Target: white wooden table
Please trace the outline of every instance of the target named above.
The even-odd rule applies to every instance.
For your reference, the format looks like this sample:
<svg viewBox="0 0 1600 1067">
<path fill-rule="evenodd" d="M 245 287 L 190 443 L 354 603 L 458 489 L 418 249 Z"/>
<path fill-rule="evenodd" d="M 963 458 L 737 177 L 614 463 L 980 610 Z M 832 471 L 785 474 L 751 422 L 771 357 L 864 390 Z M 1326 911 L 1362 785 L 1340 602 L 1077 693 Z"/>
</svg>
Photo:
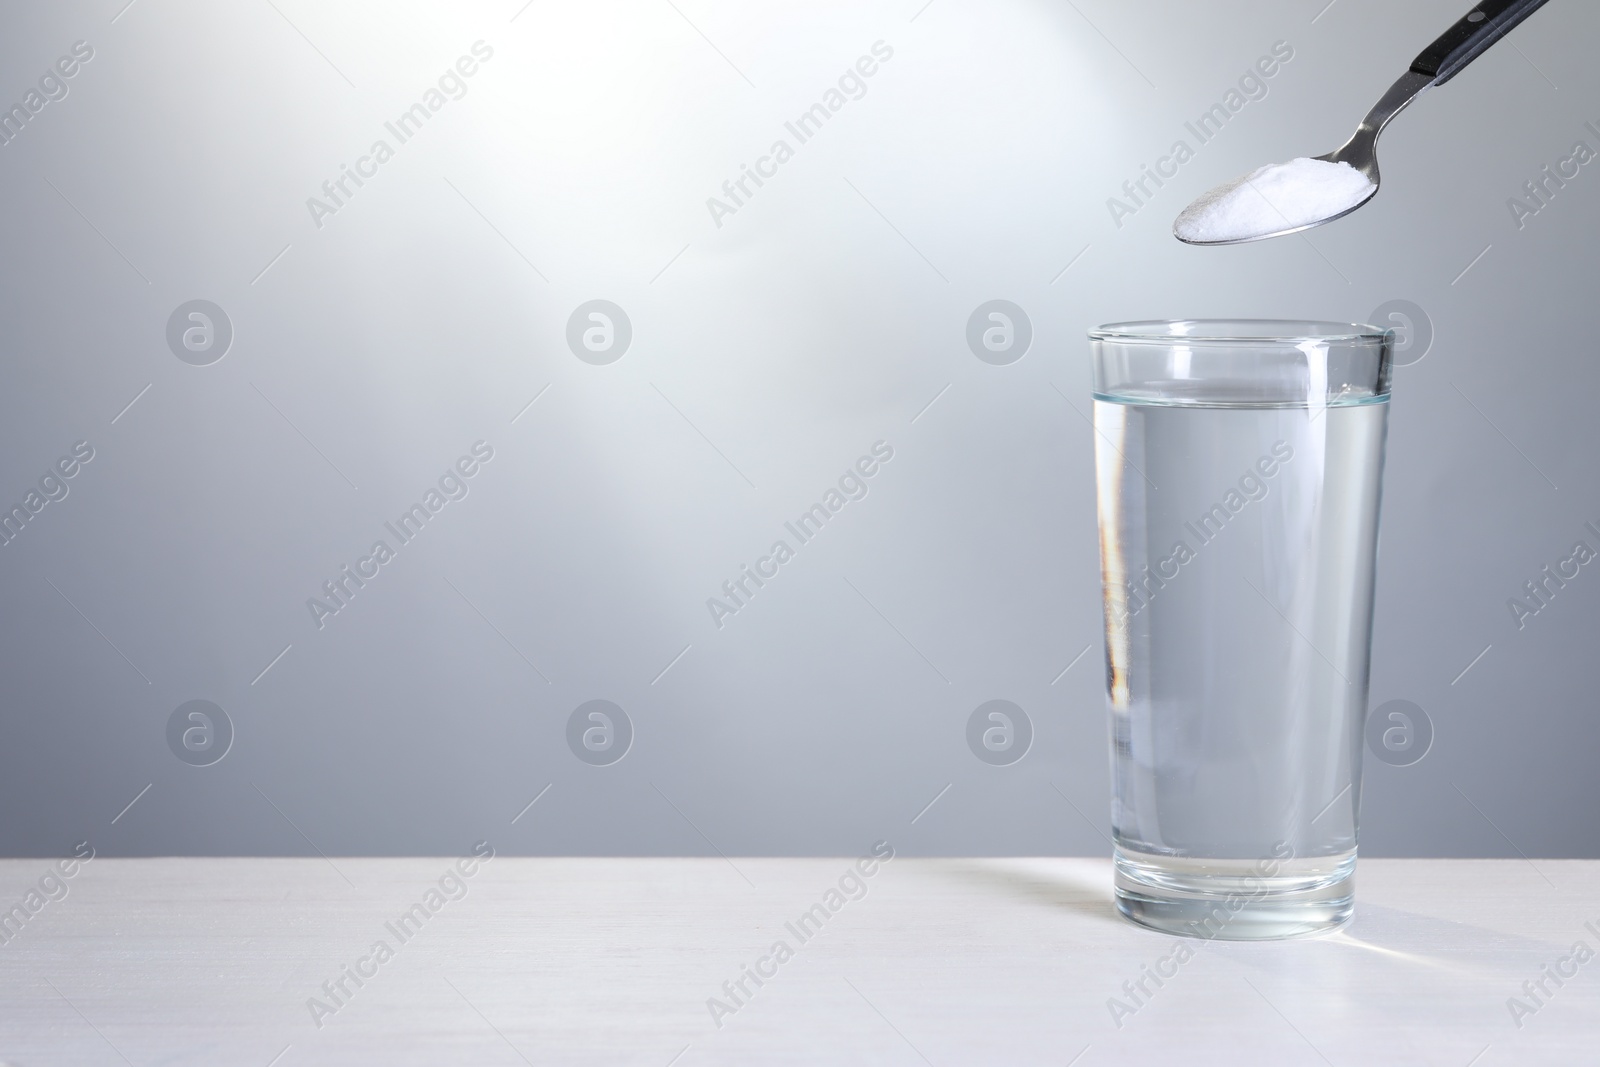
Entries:
<svg viewBox="0 0 1600 1067">
<path fill-rule="evenodd" d="M 1109 863 L 1085 859 L 891 860 L 855 886 L 852 859 L 496 859 L 455 880 L 452 859 L 95 859 L 30 900 L 26 893 L 54 868 L 45 860 L 0 861 L 0 910 L 18 904 L 0 945 L 0 1060 L 21 1067 L 49 1065 L 570 1064 L 1058 1064 L 1490 1065 L 1600 1063 L 1600 958 L 1560 963 L 1578 941 L 1600 952 L 1600 861 L 1366 860 L 1358 868 L 1358 916 L 1343 932 L 1313 941 L 1262 944 L 1182 941 L 1131 927 L 1111 910 Z M 827 919 L 789 928 L 819 903 Z M 1576 972 L 1556 985 L 1545 965 Z M 766 972 L 759 987 L 743 968 Z M 1530 1009 L 1512 1017 L 1511 997 Z M 768 953 L 781 940 L 793 955 Z"/>
</svg>

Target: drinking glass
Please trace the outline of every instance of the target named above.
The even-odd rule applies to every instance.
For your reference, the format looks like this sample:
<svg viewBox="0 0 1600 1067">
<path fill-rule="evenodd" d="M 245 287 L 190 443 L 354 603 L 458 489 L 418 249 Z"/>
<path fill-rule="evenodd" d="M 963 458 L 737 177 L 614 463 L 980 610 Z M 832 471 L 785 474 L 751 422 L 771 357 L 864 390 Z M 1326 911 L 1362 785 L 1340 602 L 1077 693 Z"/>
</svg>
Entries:
<svg viewBox="0 0 1600 1067">
<path fill-rule="evenodd" d="M 1376 550 L 1394 332 L 1369 326 L 1305 321 L 1188 320 L 1116 323 L 1092 331 L 1096 479 L 1112 747 L 1115 893 L 1119 911 L 1134 922 L 1170 933 L 1239 940 L 1297 936 L 1332 929 L 1352 914 L 1364 718 L 1367 707 Z"/>
</svg>

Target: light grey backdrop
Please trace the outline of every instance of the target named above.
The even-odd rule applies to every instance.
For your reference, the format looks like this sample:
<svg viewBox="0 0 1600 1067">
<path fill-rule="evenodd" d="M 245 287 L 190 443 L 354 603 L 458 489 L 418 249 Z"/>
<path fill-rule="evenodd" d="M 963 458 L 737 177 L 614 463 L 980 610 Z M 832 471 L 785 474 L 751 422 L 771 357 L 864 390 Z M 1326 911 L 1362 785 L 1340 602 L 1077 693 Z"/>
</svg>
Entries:
<svg viewBox="0 0 1600 1067">
<path fill-rule="evenodd" d="M 1424 759 L 1369 760 L 1362 843 L 1367 854 L 1600 856 L 1596 639 L 1600 634 L 1600 566 L 1588 565 L 1521 621 L 1507 603 L 1600 525 L 1594 312 L 1600 165 L 1586 165 L 1519 220 L 1507 200 L 1600 135 L 1599 12 L 1556 0 L 1453 83 L 1425 97 L 1385 135 L 1383 193 L 1354 217 L 1301 238 L 1208 252 L 1175 243 L 1169 221 L 1191 195 L 1260 163 L 1334 148 L 1423 45 L 1462 13 L 1462 0 L 854 2 L 356 3 L 101 1 L 6 7 L 0 42 L 0 101 L 24 107 L 0 153 L 5 208 L 0 503 L 30 515 L 1 551 L 0 852 L 57 855 L 86 837 L 103 853 L 453 853 L 484 837 L 505 853 L 853 853 L 882 836 L 906 853 L 1105 853 L 1108 786 L 1085 329 L 1118 318 L 1197 316 L 1368 318 L 1398 300 L 1413 341 L 1396 376 L 1377 608 L 1373 703 L 1412 701 L 1434 732 Z M 715 620 L 706 602 L 736 579 L 878 441 L 893 457 L 735 613 Z M 1031 748 L 1007 767 L 981 762 L 967 746 L 968 717 L 991 699 L 1015 701 L 1033 725 Z M 968 317 L 994 298 L 1023 308 L 1033 336 L 1020 360 L 996 366 L 968 348 Z M 1206 144 L 1187 129 L 1281 41 L 1292 51 Z M 481 441 L 493 455 L 459 480 L 409 544 L 387 531 Z M 616 304 L 609 352 L 569 346 L 568 319 L 593 299 Z M 1121 190 L 1183 139 L 1195 155 L 1136 202 Z M 344 566 L 377 568 L 334 614 L 307 607 Z M 611 735 L 568 730 L 575 708 L 610 700 Z M 94 455 L 68 479 L 39 481 L 81 441 Z M 830 101 L 838 108 L 804 141 L 784 125 Z M 387 127 L 417 104 L 418 126 L 404 141 Z M 223 709 L 203 721 L 175 711 L 196 699 Z M 46 78 L 80 40 L 93 56 Z M 394 558 L 360 564 L 380 538 Z"/>
</svg>

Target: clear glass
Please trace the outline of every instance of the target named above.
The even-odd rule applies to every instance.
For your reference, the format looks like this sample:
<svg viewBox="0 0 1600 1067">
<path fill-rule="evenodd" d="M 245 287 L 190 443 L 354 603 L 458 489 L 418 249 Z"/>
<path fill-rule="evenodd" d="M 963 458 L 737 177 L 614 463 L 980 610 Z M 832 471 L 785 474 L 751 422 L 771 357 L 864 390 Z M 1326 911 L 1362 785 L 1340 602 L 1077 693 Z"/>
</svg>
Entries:
<svg viewBox="0 0 1600 1067">
<path fill-rule="evenodd" d="M 1370 326 L 1296 321 L 1181 321 L 1112 324 L 1092 332 L 1097 489 L 1113 768 L 1113 822 L 1116 900 L 1127 919 L 1168 933 L 1241 940 L 1307 935 L 1334 928 L 1352 914 L 1364 716 L 1367 708 L 1374 578 L 1393 333 Z"/>
</svg>

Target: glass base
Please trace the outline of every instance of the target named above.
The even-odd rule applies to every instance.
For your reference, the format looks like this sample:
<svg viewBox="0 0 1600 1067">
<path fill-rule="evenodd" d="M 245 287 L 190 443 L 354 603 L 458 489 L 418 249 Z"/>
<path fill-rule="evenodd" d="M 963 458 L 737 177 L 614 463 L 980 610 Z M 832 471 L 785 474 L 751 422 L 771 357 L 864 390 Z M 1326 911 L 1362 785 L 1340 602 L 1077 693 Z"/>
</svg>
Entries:
<svg viewBox="0 0 1600 1067">
<path fill-rule="evenodd" d="M 1315 935 L 1335 930 L 1352 916 L 1356 850 L 1326 857 L 1278 859 L 1194 859 L 1144 853 L 1118 847 L 1114 851 L 1115 888 L 1117 908 L 1128 920 L 1161 932 L 1213 940 L 1268 940 Z"/>
</svg>

